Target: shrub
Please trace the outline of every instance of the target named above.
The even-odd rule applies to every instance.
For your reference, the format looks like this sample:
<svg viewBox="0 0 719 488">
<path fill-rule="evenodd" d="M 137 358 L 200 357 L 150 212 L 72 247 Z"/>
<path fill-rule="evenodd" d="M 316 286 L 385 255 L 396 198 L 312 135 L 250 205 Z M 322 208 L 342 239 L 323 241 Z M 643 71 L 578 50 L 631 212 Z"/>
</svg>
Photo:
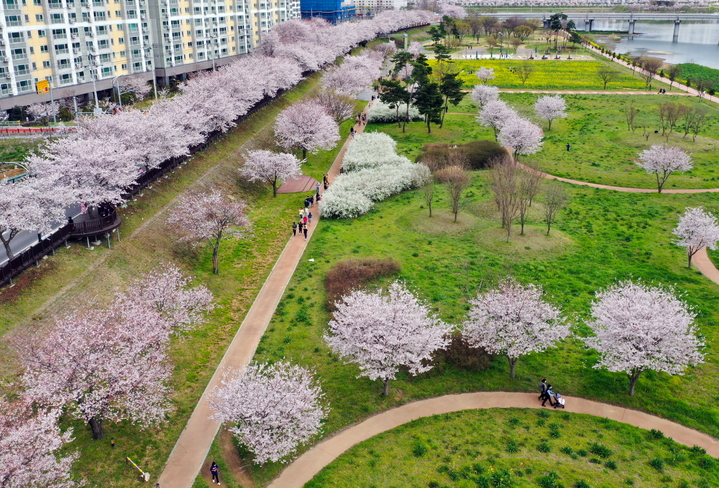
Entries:
<svg viewBox="0 0 719 488">
<path fill-rule="evenodd" d="M 490 477 L 490 485 L 494 488 L 508 488 L 512 486 L 513 482 L 512 481 L 511 474 L 508 470 L 505 469 L 494 472 Z"/>
<path fill-rule="evenodd" d="M 664 468 L 664 460 L 661 458 L 656 458 L 649 461 L 649 465 L 659 472 L 662 472 Z"/>
<path fill-rule="evenodd" d="M 610 460 L 605 463 L 605 467 L 611 470 L 615 470 L 617 469 L 617 465 L 615 461 L 611 460 Z"/>
<path fill-rule="evenodd" d="M 507 442 L 506 447 L 506 451 L 509 453 L 515 453 L 519 451 L 519 446 L 515 440 L 511 439 Z"/>
<path fill-rule="evenodd" d="M 700 468 L 708 470 L 713 469 L 715 464 L 715 460 L 712 458 L 708 456 L 701 456 L 703 457 L 699 458 L 698 464 Z"/>
<path fill-rule="evenodd" d="M 384 123 L 397 123 L 397 107 L 393 104 L 387 104 L 378 99 L 372 103 L 372 104 L 368 111 L 368 121 L 371 123 L 375 123 L 379 124 Z M 423 120 L 423 117 L 415 106 L 411 105 L 409 112 L 409 122 Z M 399 106 L 399 118 L 401 122 L 406 119 L 406 104 L 400 103 Z"/>
<path fill-rule="evenodd" d="M 551 450 L 550 446 L 547 441 L 543 441 L 538 444 L 537 449 L 540 452 L 545 453 L 549 453 Z"/>
<path fill-rule="evenodd" d="M 588 453 L 587 451 L 583 449 L 580 449 L 576 451 L 576 453 L 578 456 L 585 457 L 589 454 Z"/>
<path fill-rule="evenodd" d="M 550 472 L 546 475 L 538 478 L 538 485 L 542 488 L 556 488 L 561 485 L 558 483 L 559 475 L 555 472 Z"/>
<path fill-rule="evenodd" d="M 664 433 L 656 429 L 652 429 L 649 431 L 649 435 L 650 439 L 655 440 L 659 440 L 664 438 Z"/>
<path fill-rule="evenodd" d="M 571 456 L 574 453 L 572 448 L 568 446 L 567 446 L 560 448 L 560 452 Z"/>
<path fill-rule="evenodd" d="M 386 259 L 366 258 L 364 259 L 351 259 L 338 262 L 327 274 L 325 280 L 325 288 L 327 292 L 328 308 L 333 311 L 334 303 L 349 292 L 369 282 L 384 277 L 388 277 L 397 274 L 400 270 L 400 263 L 393 259 Z"/>
<path fill-rule="evenodd" d="M 420 457 L 425 456 L 423 455 L 427 453 L 427 448 L 425 444 L 420 441 L 416 441 L 414 445 L 412 451 L 415 457 Z"/>
<path fill-rule="evenodd" d="M 589 452 L 597 455 L 604 459 L 608 458 L 613 452 L 612 450 L 601 444 L 597 443 L 592 443 L 590 446 Z"/>
<path fill-rule="evenodd" d="M 451 335 L 451 339 L 450 343 L 446 348 L 435 353 L 433 362 L 435 367 L 441 370 L 444 364 L 448 364 L 454 366 L 471 371 L 483 371 L 490 367 L 492 356 L 481 348 L 474 348 L 469 345 L 462 336 L 461 331 L 453 331 Z"/>
<path fill-rule="evenodd" d="M 589 484 L 583 480 L 579 480 L 575 483 L 574 488 L 591 488 Z"/>
<path fill-rule="evenodd" d="M 417 158 L 417 162 L 421 162 L 428 165 L 432 171 L 437 171 L 447 166 L 457 165 L 452 158 L 452 153 L 457 152 L 462 153 L 466 162 L 470 169 L 483 169 L 489 167 L 493 159 L 506 155 L 506 150 L 495 141 L 487 140 L 480 140 L 464 144 L 449 144 L 445 143 L 427 144 L 423 146 L 422 154 Z"/>
</svg>

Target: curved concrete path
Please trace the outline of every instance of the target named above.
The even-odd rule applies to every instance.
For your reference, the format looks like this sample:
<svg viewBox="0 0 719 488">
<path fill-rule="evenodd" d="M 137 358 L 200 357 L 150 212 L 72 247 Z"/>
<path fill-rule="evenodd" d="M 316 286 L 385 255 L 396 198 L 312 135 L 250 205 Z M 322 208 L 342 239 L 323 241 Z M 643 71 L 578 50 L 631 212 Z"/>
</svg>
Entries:
<svg viewBox="0 0 719 488">
<path fill-rule="evenodd" d="M 242 369 L 249 364 L 283 294 L 304 252 L 307 242 L 301 236 L 291 237 L 263 285 L 231 343 L 226 351 L 172 451 L 159 479 L 160 485 L 164 488 L 190 488 L 201 469 L 208 452 L 221 424 L 209 418 L 213 412 L 210 407 L 209 396 L 214 387 L 220 384 L 224 372 L 227 368 Z M 328 173 L 330 183 L 338 175 L 341 163 L 350 141 L 350 136 L 345 142 Z M 308 239 L 312 236 L 317 224 L 309 226 Z M 364 129 L 364 125 L 355 125 L 355 133 L 361 133 Z M 320 219 L 319 212 L 315 211 L 317 223 Z"/>
<path fill-rule="evenodd" d="M 443 396 L 415 402 L 383 412 L 352 426 L 321 442 L 303 454 L 285 468 L 275 480 L 270 484 L 268 488 L 300 488 L 309 481 L 322 469 L 351 447 L 381 433 L 422 417 L 466 410 L 497 408 L 542 408 L 535 393 L 487 392 Z M 634 410 L 574 397 L 564 397 L 566 401 L 566 412 L 589 414 L 614 420 L 645 429 L 656 429 L 680 443 L 691 447 L 695 445 L 706 449 L 707 453 L 715 457 L 719 457 L 719 441 L 708 435 L 667 420 Z"/>
</svg>

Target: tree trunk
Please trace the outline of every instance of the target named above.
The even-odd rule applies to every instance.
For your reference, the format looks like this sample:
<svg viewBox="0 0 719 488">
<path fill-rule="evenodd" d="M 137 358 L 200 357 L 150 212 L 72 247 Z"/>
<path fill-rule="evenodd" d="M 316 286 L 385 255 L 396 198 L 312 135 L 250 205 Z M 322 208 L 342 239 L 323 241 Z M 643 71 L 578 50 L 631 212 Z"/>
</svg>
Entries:
<svg viewBox="0 0 719 488">
<path fill-rule="evenodd" d="M 383 380 L 383 386 L 384 384 L 383 392 L 383 396 L 388 396 L 389 390 L 389 385 L 390 379 L 388 378 Z"/>
<path fill-rule="evenodd" d="M 428 115 L 427 118 L 428 135 L 430 132 L 431 134 L 431 119 Z"/>
<path fill-rule="evenodd" d="M 630 385 L 629 396 L 634 396 L 635 392 L 635 387 L 638 380 L 640 376 L 642 371 L 637 371 L 639 372 L 632 372 L 629 376 L 630 381 Z"/>
<path fill-rule="evenodd" d="M 690 249 L 687 254 L 688 254 L 688 269 L 691 269 L 692 262 L 692 258 L 693 256 L 698 250 L 693 252 L 692 253 Z"/>
<path fill-rule="evenodd" d="M 443 108 L 441 120 L 439 129 L 443 128 L 443 124 L 444 122 L 445 116 L 448 110 L 448 95 L 445 100 L 445 103 Z"/>
<path fill-rule="evenodd" d="M 305 160 L 306 160 L 307 149 L 303 148 L 302 151 L 302 159 Z"/>
<path fill-rule="evenodd" d="M 457 221 L 458 215 L 458 210 L 454 211 L 453 210 L 454 216 L 454 223 L 458 222 Z"/>
<path fill-rule="evenodd" d="M 399 103 L 397 103 L 396 114 L 396 115 L 398 126 L 399 129 L 402 126 L 401 121 L 399 117 Z"/>
<path fill-rule="evenodd" d="M 429 214 L 430 219 L 432 216 L 432 205 L 430 201 L 428 204 Z"/>
<path fill-rule="evenodd" d="M 94 440 L 98 440 L 104 438 L 103 426 L 103 422 L 101 418 L 97 419 L 93 416 L 88 422 L 92 430 L 93 438 Z"/>
<path fill-rule="evenodd" d="M 220 238 L 219 240 L 218 238 L 213 247 L 213 273 L 216 275 L 220 274 L 219 273 L 219 252 Z"/>
<path fill-rule="evenodd" d="M 13 252 L 12 252 L 10 244 L 12 238 L 12 234 L 11 232 L 11 236 L 8 240 L 0 235 L 0 239 L 2 242 L 6 252 L 8 260 L 11 260 L 14 256 Z"/>
<path fill-rule="evenodd" d="M 549 236 L 550 235 L 551 223 L 548 222 L 547 225 L 547 231 L 546 236 Z"/>
<path fill-rule="evenodd" d="M 273 197 L 275 197 L 276 199 L 277 193 L 277 181 L 276 179 L 272 182 L 273 192 Z"/>
<path fill-rule="evenodd" d="M 509 358 L 508 358 L 510 366 L 510 376 L 513 380 L 515 377 L 516 364 L 518 359 L 516 358 L 513 359 Z"/>
</svg>

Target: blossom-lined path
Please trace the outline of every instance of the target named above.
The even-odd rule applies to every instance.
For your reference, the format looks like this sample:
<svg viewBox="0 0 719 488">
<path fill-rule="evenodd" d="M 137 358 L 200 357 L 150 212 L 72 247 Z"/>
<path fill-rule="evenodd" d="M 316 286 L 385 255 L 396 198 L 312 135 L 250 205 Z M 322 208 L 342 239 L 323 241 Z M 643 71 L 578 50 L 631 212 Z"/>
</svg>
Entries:
<svg viewBox="0 0 719 488">
<path fill-rule="evenodd" d="M 490 392 L 478 392 L 437 397 L 407 404 L 375 415 L 362 422 L 349 427 L 316 445 L 287 466 L 268 488 L 301 488 L 326 466 L 351 447 L 372 437 L 419 418 L 465 410 L 499 408 L 542 408 L 536 393 Z M 719 441 L 708 435 L 664 419 L 634 410 L 575 397 L 564 397 L 566 401 L 566 412 L 587 414 L 607 418 L 642 428 L 660 430 L 667 436 L 684 445 L 702 447 L 712 456 L 719 457 Z"/>
<path fill-rule="evenodd" d="M 224 371 L 228 368 L 241 369 L 249 364 L 283 294 L 301 258 L 306 246 L 306 242 L 300 235 L 290 239 L 266 280 L 219 364 L 172 451 L 160 477 L 159 482 L 162 488 L 190 488 L 201 469 L 213 441 L 220 427 L 219 423 L 209 418 L 212 414 L 209 402 L 209 394 L 215 386 L 219 385 Z M 338 175 L 342 160 L 352 137 L 345 141 L 328 174 L 330 183 Z M 308 239 L 312 237 L 316 224 L 309 227 Z M 354 127 L 357 133 L 363 132 L 364 126 L 358 125 Z M 317 211 L 317 222 L 320 217 Z"/>
</svg>

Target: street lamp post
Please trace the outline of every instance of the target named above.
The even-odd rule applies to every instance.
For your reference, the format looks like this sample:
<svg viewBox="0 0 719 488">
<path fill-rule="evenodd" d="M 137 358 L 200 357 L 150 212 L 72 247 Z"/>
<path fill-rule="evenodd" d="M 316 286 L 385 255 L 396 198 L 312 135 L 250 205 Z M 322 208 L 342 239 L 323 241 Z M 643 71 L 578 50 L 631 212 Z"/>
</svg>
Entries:
<svg viewBox="0 0 719 488">
<path fill-rule="evenodd" d="M 153 47 L 148 45 L 147 49 L 152 57 L 152 75 L 153 89 L 155 101 L 159 100 L 158 99 L 157 89 L 156 78 L 155 64 Z"/>
<path fill-rule="evenodd" d="M 96 76 L 94 70 L 97 66 L 96 60 L 94 55 L 88 53 L 87 58 L 87 65 L 83 68 L 89 69 L 91 76 L 93 84 L 93 90 L 95 101 L 95 108 L 99 108 L 99 102 L 97 93 L 96 82 Z"/>
</svg>

